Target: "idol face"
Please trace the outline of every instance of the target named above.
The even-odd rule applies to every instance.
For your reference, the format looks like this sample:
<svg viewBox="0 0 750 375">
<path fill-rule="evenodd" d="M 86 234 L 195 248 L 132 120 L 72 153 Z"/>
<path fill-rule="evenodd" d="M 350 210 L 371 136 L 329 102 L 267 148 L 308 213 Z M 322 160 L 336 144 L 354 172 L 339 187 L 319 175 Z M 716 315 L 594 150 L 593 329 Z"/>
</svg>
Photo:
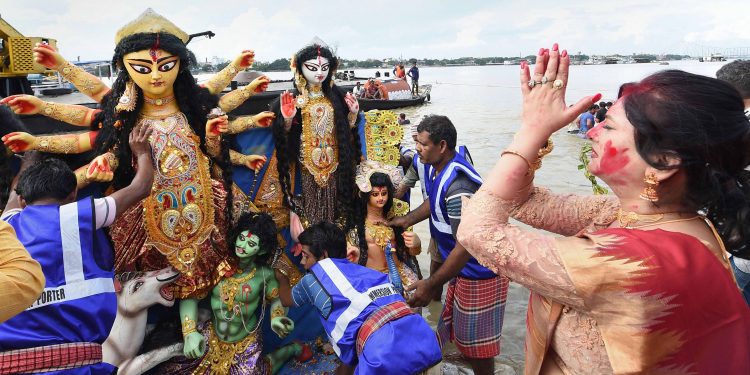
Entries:
<svg viewBox="0 0 750 375">
<path fill-rule="evenodd" d="M 258 236 L 251 233 L 247 230 L 240 233 L 237 238 L 235 244 L 235 253 L 240 259 L 265 254 L 260 252 L 260 241 Z"/>
<path fill-rule="evenodd" d="M 302 67 L 302 73 L 304 77 L 310 85 L 317 86 L 321 85 L 324 80 L 328 77 L 330 68 L 330 64 L 328 59 L 324 57 L 319 57 L 317 58 L 308 60 L 303 62 Z"/>
<path fill-rule="evenodd" d="M 155 50 L 147 49 L 130 53 L 123 55 L 123 63 L 130 77 L 139 88 L 143 91 L 144 95 L 150 98 L 160 98 L 173 95 L 174 91 L 174 84 L 180 69 L 180 58 L 160 49 Z"/>
<path fill-rule="evenodd" d="M 374 208 L 382 209 L 386 204 L 388 200 L 388 191 L 387 187 L 383 186 L 377 187 L 379 186 L 373 186 L 371 191 L 369 195 L 368 205 Z"/>
</svg>

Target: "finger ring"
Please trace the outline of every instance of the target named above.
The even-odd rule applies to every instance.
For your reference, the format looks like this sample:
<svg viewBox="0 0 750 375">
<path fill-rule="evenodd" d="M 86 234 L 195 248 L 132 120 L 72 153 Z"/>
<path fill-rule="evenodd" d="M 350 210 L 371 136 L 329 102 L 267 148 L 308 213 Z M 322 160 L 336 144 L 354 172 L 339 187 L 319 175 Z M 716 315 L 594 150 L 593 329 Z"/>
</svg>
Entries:
<svg viewBox="0 0 750 375">
<path fill-rule="evenodd" d="M 544 84 L 548 83 L 548 78 L 545 76 L 543 76 L 541 82 L 543 84 Z"/>
<path fill-rule="evenodd" d="M 553 88 L 557 89 L 561 89 L 564 85 L 564 82 L 560 79 L 556 79 L 553 83 Z"/>
<path fill-rule="evenodd" d="M 531 80 L 528 82 L 528 86 L 532 88 L 536 85 L 541 85 L 542 83 L 541 81 L 537 81 Z"/>
</svg>

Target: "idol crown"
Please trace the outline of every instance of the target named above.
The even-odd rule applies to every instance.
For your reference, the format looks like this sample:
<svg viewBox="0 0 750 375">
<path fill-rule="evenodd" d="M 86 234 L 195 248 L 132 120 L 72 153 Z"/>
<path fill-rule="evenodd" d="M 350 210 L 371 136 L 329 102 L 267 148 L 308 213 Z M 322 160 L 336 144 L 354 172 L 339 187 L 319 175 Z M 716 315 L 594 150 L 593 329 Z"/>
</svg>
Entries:
<svg viewBox="0 0 750 375">
<path fill-rule="evenodd" d="M 131 35 L 142 33 L 167 33 L 175 36 L 185 43 L 189 41 L 189 35 L 170 21 L 157 13 L 148 7 L 142 14 L 132 21 L 118 30 L 115 37 L 115 44 L 119 43 L 122 39 Z"/>
</svg>

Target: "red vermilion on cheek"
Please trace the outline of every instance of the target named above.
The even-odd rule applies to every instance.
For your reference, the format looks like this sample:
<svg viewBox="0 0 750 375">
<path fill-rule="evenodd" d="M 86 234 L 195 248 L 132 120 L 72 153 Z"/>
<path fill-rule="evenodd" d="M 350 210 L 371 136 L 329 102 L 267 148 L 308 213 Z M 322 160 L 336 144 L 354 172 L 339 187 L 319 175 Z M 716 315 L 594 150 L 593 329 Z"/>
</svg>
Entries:
<svg viewBox="0 0 750 375">
<path fill-rule="evenodd" d="M 629 149 L 625 148 L 619 150 L 613 146 L 611 141 L 607 141 L 604 146 L 602 156 L 601 154 L 600 169 L 600 174 L 610 175 L 624 168 L 629 163 L 629 159 L 625 153 Z"/>
</svg>

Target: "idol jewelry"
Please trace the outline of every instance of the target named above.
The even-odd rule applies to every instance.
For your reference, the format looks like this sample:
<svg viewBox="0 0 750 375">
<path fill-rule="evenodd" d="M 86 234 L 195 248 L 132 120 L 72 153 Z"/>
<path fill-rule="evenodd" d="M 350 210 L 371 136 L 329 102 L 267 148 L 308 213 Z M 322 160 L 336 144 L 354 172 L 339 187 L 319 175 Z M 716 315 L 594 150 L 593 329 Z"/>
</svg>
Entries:
<svg viewBox="0 0 750 375">
<path fill-rule="evenodd" d="M 136 86 L 132 79 L 128 79 L 128 81 L 125 86 L 125 90 L 119 99 L 115 109 L 117 113 L 124 111 L 130 112 L 134 110 L 136 105 L 137 99 L 137 93 Z"/>
<path fill-rule="evenodd" d="M 144 95 L 144 101 L 149 104 L 159 106 L 165 105 L 174 101 L 175 97 L 174 95 L 168 96 L 168 97 L 153 99 L 148 97 Z"/>
<path fill-rule="evenodd" d="M 560 79 L 556 79 L 553 83 L 552 85 L 554 89 L 560 89 L 564 86 L 564 82 Z"/>
</svg>

